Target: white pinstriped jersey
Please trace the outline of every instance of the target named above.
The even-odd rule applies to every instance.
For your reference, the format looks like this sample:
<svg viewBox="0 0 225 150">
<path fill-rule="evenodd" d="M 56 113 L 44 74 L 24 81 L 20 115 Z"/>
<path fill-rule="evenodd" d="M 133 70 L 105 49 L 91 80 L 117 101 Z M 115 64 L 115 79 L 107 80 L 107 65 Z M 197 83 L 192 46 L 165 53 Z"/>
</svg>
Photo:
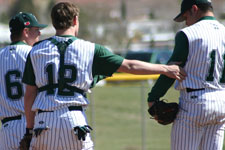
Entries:
<svg viewBox="0 0 225 150">
<path fill-rule="evenodd" d="M 65 71 L 64 78 L 68 81 L 67 84 L 74 86 L 87 92 L 93 80 L 92 73 L 92 67 L 94 55 L 95 44 L 80 39 L 76 39 L 75 41 L 68 46 L 65 52 L 64 62 L 65 66 Z M 60 56 L 57 46 L 53 44 L 50 40 L 46 40 L 34 46 L 30 54 L 30 56 L 35 76 L 35 83 L 38 88 L 42 87 L 48 84 L 49 82 L 58 83 L 59 76 Z M 66 95 L 64 96 L 59 94 L 57 89 L 55 89 L 53 94 L 47 94 L 47 91 L 42 92 L 38 93 L 38 94 L 32 108 L 34 110 L 38 109 L 47 110 L 54 110 L 65 106 L 74 105 L 85 105 L 89 104 L 88 100 L 79 93 L 75 93 L 71 96 Z M 66 41 L 72 37 L 67 37 L 53 36 L 52 38 L 56 39 L 58 42 L 62 41 Z"/>
<path fill-rule="evenodd" d="M 191 26 L 187 27 L 182 30 L 188 38 L 189 46 L 189 52 L 186 64 L 184 68 L 187 73 L 187 76 L 185 80 L 181 82 L 176 82 L 175 88 L 179 90 L 186 88 L 192 88 L 197 89 L 202 88 L 225 89 L 225 73 L 224 75 L 225 67 L 225 27 L 216 20 L 203 20 Z"/>
<path fill-rule="evenodd" d="M 27 56 L 30 51 L 32 47 L 28 45 L 19 43 L 21 44 L 19 44 L 6 46 L 6 47 L 0 50 L 0 69 L 1 67 L 0 78 L 1 82 L 0 87 L 0 119 L 11 116 L 16 116 L 22 113 L 24 113 L 24 97 L 23 99 L 25 87 L 23 83 L 22 82 L 22 78 L 26 60 Z"/>
</svg>

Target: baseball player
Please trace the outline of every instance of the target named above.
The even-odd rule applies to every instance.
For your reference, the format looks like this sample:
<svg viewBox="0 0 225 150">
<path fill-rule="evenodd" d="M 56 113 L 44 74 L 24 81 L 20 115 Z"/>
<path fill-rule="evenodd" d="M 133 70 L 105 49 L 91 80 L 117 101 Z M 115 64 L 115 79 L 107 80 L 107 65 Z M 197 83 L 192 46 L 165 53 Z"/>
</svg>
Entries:
<svg viewBox="0 0 225 150">
<path fill-rule="evenodd" d="M 225 92 L 225 27 L 217 21 L 215 17 L 214 17 L 212 4 L 210 0 L 183 0 L 181 6 L 181 13 L 173 19 L 177 22 L 185 21 L 187 26 L 176 34 L 174 51 L 170 61 L 181 61 L 187 75 L 186 79 L 181 82 L 176 82 L 175 88 L 180 91 L 179 104 L 180 109 L 174 122 L 173 123 L 171 135 L 171 150 L 222 150 L 224 137 L 225 115 L 225 98 L 224 100 Z M 149 107 L 153 105 L 154 101 L 163 96 L 174 82 L 174 80 L 162 75 L 161 75 L 150 92 L 148 97 Z"/>
<path fill-rule="evenodd" d="M 10 29 L 11 35 L 10 35 L 12 43 L 9 45 L 1 49 L 0 54 L 0 69 L 1 67 L 0 78 L 1 82 L 0 87 L 0 119 L 2 124 L 0 132 L 0 150 L 10 150 L 14 149 L 14 150 L 19 148 L 19 142 L 24 134 L 26 125 L 25 125 L 24 102 L 24 91 L 25 87 L 22 82 L 22 77 L 24 69 L 27 56 L 31 49 L 33 44 L 39 40 L 40 33 L 39 29 L 47 26 L 45 25 L 39 24 L 35 16 L 29 13 L 20 12 L 13 17 L 12 18 L 9 23 L 9 27 Z"/>
<path fill-rule="evenodd" d="M 34 46 L 28 56 L 24 73 L 23 81 L 26 85 L 25 102 L 25 111 L 27 123 L 27 129 L 34 129 L 34 135 L 31 142 L 31 149 L 40 150 L 93 150 L 93 143 L 90 137 L 91 128 L 88 124 L 86 119 L 85 110 L 89 103 L 88 99 L 86 98 L 85 94 L 91 86 L 94 80 L 95 84 L 100 79 L 98 75 L 111 76 L 115 71 L 139 74 L 152 74 L 161 73 L 180 80 L 184 79 L 186 75 L 184 71 L 175 65 L 172 66 L 152 64 L 134 60 L 127 60 L 117 55 L 115 55 L 102 46 L 94 43 L 77 38 L 79 27 L 79 8 L 74 4 L 67 2 L 57 3 L 52 9 L 51 14 L 52 23 L 56 31 L 56 35 L 40 42 Z"/>
</svg>

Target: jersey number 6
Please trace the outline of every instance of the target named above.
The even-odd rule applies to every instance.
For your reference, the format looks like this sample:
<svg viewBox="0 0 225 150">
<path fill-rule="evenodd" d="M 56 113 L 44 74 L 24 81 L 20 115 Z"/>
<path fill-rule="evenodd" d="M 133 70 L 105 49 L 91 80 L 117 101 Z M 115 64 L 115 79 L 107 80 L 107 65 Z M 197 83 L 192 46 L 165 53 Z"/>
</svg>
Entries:
<svg viewBox="0 0 225 150">
<path fill-rule="evenodd" d="M 17 70 L 11 70 L 13 71 L 8 71 L 6 75 L 5 76 L 6 87 L 7 95 L 10 99 L 15 100 L 16 100 L 20 99 L 23 95 L 23 87 L 21 83 L 21 79 L 22 77 L 21 72 L 20 72 Z M 15 78 L 14 79 L 14 80 L 11 79 Z"/>
</svg>

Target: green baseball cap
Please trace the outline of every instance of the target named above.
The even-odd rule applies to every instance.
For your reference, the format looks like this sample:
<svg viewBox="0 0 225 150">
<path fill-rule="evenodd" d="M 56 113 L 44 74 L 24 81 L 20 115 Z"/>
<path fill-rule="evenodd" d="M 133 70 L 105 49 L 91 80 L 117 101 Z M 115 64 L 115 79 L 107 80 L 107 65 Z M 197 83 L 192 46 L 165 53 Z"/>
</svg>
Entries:
<svg viewBox="0 0 225 150">
<path fill-rule="evenodd" d="M 174 19 L 174 21 L 179 22 L 181 22 L 185 20 L 185 18 L 183 16 L 184 13 L 188 10 L 194 5 L 201 4 L 207 4 L 205 3 L 211 4 L 211 0 L 183 0 L 181 4 L 181 10 L 180 14 L 177 15 Z"/>
<path fill-rule="evenodd" d="M 44 24 L 39 24 L 36 18 L 33 14 L 29 13 L 21 12 L 17 14 L 13 17 L 12 18 L 9 23 L 10 32 L 17 32 L 23 30 L 25 28 L 35 27 L 44 28 L 48 26 Z"/>
</svg>

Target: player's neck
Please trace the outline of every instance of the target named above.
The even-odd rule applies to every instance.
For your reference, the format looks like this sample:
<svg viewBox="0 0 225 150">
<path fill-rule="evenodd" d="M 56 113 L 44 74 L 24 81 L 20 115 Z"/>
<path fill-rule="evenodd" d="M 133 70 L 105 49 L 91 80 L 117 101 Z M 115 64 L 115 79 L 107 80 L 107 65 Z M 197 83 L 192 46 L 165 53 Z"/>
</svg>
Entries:
<svg viewBox="0 0 225 150">
<path fill-rule="evenodd" d="M 199 19 L 201 19 L 203 17 L 209 16 L 214 17 L 214 16 L 213 12 L 209 12 L 211 11 L 204 13 L 200 15 L 199 14 Z"/>
<path fill-rule="evenodd" d="M 75 32 L 74 28 L 67 28 L 69 29 L 64 29 L 56 30 L 56 35 L 58 36 L 65 35 L 69 35 L 76 36 L 75 33 Z"/>
</svg>

